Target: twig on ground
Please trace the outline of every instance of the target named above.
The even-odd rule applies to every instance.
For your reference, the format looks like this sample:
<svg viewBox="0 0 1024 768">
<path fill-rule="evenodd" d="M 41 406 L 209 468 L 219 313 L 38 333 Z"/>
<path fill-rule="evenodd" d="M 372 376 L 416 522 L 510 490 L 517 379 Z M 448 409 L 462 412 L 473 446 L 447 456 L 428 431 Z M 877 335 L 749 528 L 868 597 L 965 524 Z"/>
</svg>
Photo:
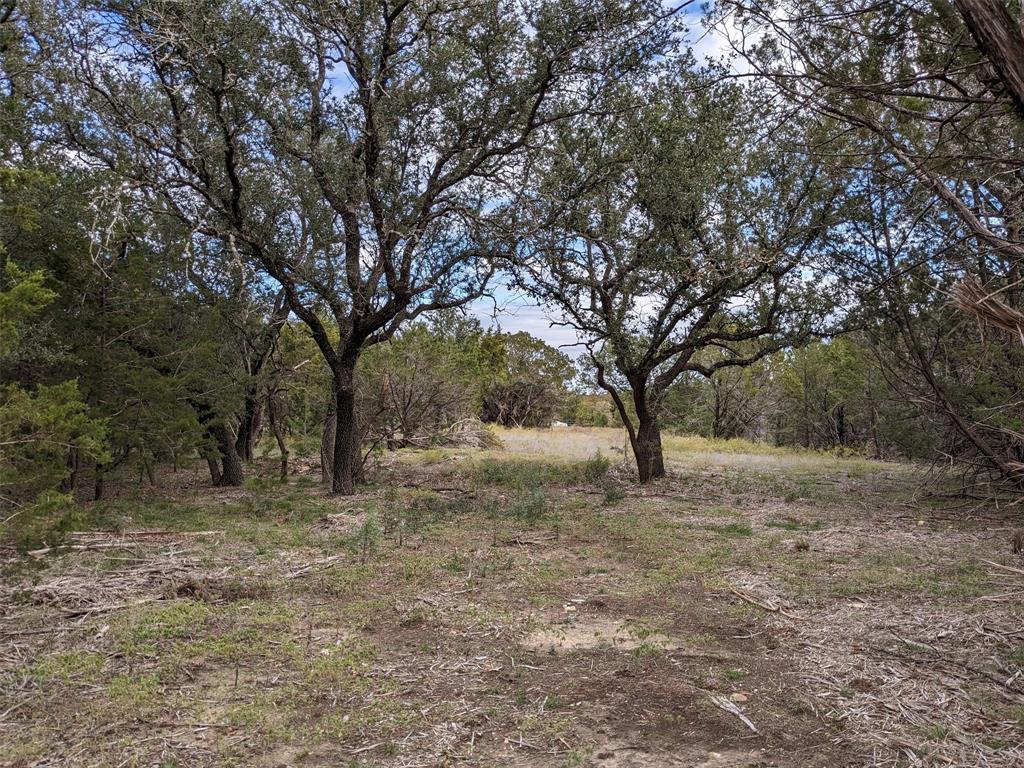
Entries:
<svg viewBox="0 0 1024 768">
<path fill-rule="evenodd" d="M 710 699 L 714 705 L 727 712 L 737 717 L 754 733 L 759 733 L 758 729 L 754 724 L 737 705 L 726 697 L 720 694 L 711 694 Z"/>
<path fill-rule="evenodd" d="M 336 555 L 310 563 L 296 570 L 286 574 L 286 578 L 292 579 L 300 577 L 308 573 L 329 567 L 338 561 L 344 559 L 345 555 Z"/>
<path fill-rule="evenodd" d="M 981 562 L 999 569 L 1020 575 L 1024 575 L 1024 569 L 1008 566 L 990 560 L 982 559 L 979 561 Z"/>
<path fill-rule="evenodd" d="M 781 607 L 773 604 L 763 602 L 744 592 L 731 585 L 728 585 L 731 592 L 746 602 L 770 612 L 778 613 L 789 618 L 799 620 L 800 617 L 790 613 Z"/>
</svg>

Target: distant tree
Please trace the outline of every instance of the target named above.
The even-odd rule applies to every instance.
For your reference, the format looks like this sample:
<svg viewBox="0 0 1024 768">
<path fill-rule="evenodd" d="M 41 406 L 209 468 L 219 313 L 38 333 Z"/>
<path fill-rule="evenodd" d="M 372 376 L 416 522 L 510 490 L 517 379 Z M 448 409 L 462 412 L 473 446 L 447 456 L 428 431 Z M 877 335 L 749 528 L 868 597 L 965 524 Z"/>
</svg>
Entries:
<svg viewBox="0 0 1024 768">
<path fill-rule="evenodd" d="M 944 467 L 962 467 L 968 484 L 974 483 L 1018 493 L 1024 481 L 1024 411 L 1020 405 L 1024 396 L 1024 348 L 1016 335 L 980 324 L 949 301 L 965 274 L 991 268 L 956 225 L 927 191 L 890 183 L 894 171 L 886 159 L 876 158 L 849 184 L 846 207 L 852 224 L 838 269 L 859 299 L 858 317 L 878 361 L 887 386 L 905 403 L 915 407 L 930 449 L 918 453 L 936 460 Z M 994 261 L 989 273 L 996 282 L 1019 279 L 1012 266 Z M 1015 287 L 998 293 L 1006 301 L 1017 302 Z M 998 278 L 997 269 L 1011 269 Z"/>
<path fill-rule="evenodd" d="M 566 421 L 579 426 L 598 427 L 610 427 L 618 416 L 614 405 L 606 394 L 580 394 L 579 396 L 571 399 L 571 409 L 566 412 Z"/>
<path fill-rule="evenodd" d="M 40 12 L 34 34 L 54 59 L 49 69 L 55 125 L 75 151 L 118 172 L 149 207 L 180 219 L 198 241 L 212 240 L 223 246 L 206 252 L 255 267 L 282 287 L 288 307 L 308 328 L 332 375 L 334 410 L 333 491 L 351 494 L 360 469 L 356 418 L 356 367 L 363 350 L 390 339 L 404 324 L 430 311 L 461 306 L 481 294 L 515 223 L 529 152 L 556 123 L 590 110 L 597 95 L 670 43 L 671 30 L 657 19 L 670 15 L 654 0 L 578 0 L 524 4 L 500 0 L 477 3 L 312 3 L 290 0 L 259 5 L 235 0 L 115 3 L 60 0 Z"/>
<path fill-rule="evenodd" d="M 738 88 L 717 83 L 716 72 L 701 77 L 681 70 L 666 71 L 650 90 L 629 95 L 601 120 L 580 119 L 561 127 L 549 154 L 536 205 L 537 219 L 546 223 L 524 246 L 520 274 L 525 287 L 562 314 L 583 338 L 600 387 L 609 393 L 628 432 L 642 483 L 664 475 L 660 419 L 667 390 L 687 371 L 710 377 L 723 368 L 747 366 L 807 334 L 817 308 L 807 289 L 812 254 L 825 233 L 831 198 L 813 165 L 784 151 L 785 129 L 775 126 L 774 148 L 758 138 L 757 106 Z M 714 360 L 700 353 L 717 349 Z"/>
<path fill-rule="evenodd" d="M 539 339 L 525 332 L 512 334 L 495 334 L 493 339 L 499 358 L 485 385 L 480 417 L 486 422 L 493 422 L 509 427 L 540 427 L 549 426 L 555 415 L 566 403 L 569 394 L 567 387 L 575 375 L 574 363 L 568 356 Z"/>
<path fill-rule="evenodd" d="M 809 448 L 859 447 L 867 445 L 873 437 L 877 441 L 877 429 L 873 430 L 871 404 L 865 401 L 872 390 L 869 377 L 877 374 L 876 366 L 868 359 L 870 352 L 864 347 L 856 344 L 852 337 L 840 337 L 826 341 L 818 341 L 780 355 L 774 367 L 779 398 L 778 409 L 773 420 L 777 441 Z"/>
<path fill-rule="evenodd" d="M 52 178 L 34 162 L 33 124 L 30 115 L 30 83 L 35 71 L 19 5 L 5 0 L 0 3 L 0 533 L 7 533 L 12 527 L 36 522 L 35 518 L 65 513 L 70 501 L 66 485 L 72 470 L 67 458 L 75 452 L 92 461 L 103 461 L 107 455 L 107 429 L 103 419 L 95 418 L 82 398 L 76 381 L 57 366 L 66 355 L 65 345 L 49 329 L 44 314 L 58 298 L 40 264 L 38 254 L 23 247 L 25 236 L 45 223 L 50 212 L 38 200 L 39 193 L 52 185 Z M 54 375 L 44 379 L 37 374 L 43 368 Z"/>
<path fill-rule="evenodd" d="M 442 441 L 451 426 L 476 414 L 484 369 L 482 363 L 484 334 L 476 321 L 457 321 L 442 314 L 440 323 L 417 322 L 398 333 L 387 343 L 375 346 L 361 361 L 357 371 L 358 415 L 363 435 L 373 445 L 382 444 L 391 450 L 407 447 L 426 447 Z"/>
<path fill-rule="evenodd" d="M 772 355 L 757 361 L 748 366 L 728 366 L 719 369 L 709 378 L 694 372 L 687 372 L 665 393 L 663 426 L 682 432 L 699 434 L 715 438 L 744 438 L 754 440 L 769 440 L 772 436 L 768 420 L 778 408 L 778 394 L 773 377 Z M 713 347 L 703 351 L 700 357 L 705 364 L 713 363 L 723 353 Z"/>
</svg>

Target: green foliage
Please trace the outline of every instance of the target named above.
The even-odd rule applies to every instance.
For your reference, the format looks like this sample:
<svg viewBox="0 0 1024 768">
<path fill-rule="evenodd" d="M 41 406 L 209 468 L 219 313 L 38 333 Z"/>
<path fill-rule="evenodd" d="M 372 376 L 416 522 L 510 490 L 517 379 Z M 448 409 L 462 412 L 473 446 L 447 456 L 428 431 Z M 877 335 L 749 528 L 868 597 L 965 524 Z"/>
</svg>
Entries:
<svg viewBox="0 0 1024 768">
<path fill-rule="evenodd" d="M 591 394 L 587 395 L 581 395 L 571 400 L 570 409 L 566 413 L 565 421 L 579 426 L 606 427 L 618 422 L 619 418 L 610 399 L 606 396 Z"/>
<path fill-rule="evenodd" d="M 76 383 L 69 381 L 55 386 L 40 386 L 33 393 L 11 385 L 0 389 L 0 443 L 4 447 L 0 467 L 0 487 L 6 497 L 25 500 L 56 486 L 68 475 L 67 454 L 70 448 L 78 449 L 84 456 L 101 461 L 105 455 L 105 430 L 102 422 L 90 417 L 79 396 Z"/>
<path fill-rule="evenodd" d="M 16 348 L 20 340 L 25 323 L 32 319 L 57 297 L 54 292 L 44 286 L 45 276 L 42 270 L 27 272 L 21 269 L 12 260 L 3 264 L 4 273 L 0 278 L 0 360 Z M 3 263 L 3 245 L 0 243 L 0 263 Z"/>
<path fill-rule="evenodd" d="M 350 548 L 359 554 L 361 564 L 365 565 L 368 559 L 376 552 L 380 545 L 383 537 L 383 533 L 378 515 L 372 512 L 367 514 L 358 529 L 349 541 Z"/>
<path fill-rule="evenodd" d="M 780 351 L 746 368 L 723 368 L 710 378 L 696 376 L 683 379 L 666 394 L 664 426 L 672 429 L 713 438 L 750 440 L 815 450 L 841 450 L 883 456 L 893 453 L 920 455 L 924 433 L 909 404 L 891 395 L 875 352 L 862 334 L 850 334 L 827 340 L 815 340 L 801 347 Z M 704 360 L 714 360 L 715 352 L 704 353 Z"/>
<path fill-rule="evenodd" d="M 544 160 L 535 215 L 542 222 L 527 245 L 531 260 L 523 283 L 542 302 L 555 306 L 581 336 L 601 387 L 619 394 L 621 416 L 633 423 L 634 448 L 642 481 L 663 474 L 657 431 L 669 388 L 685 374 L 709 377 L 724 368 L 745 368 L 767 355 L 803 340 L 826 312 L 830 297 L 814 290 L 813 274 L 821 265 L 810 256 L 820 249 L 831 209 L 827 179 L 810 162 L 782 152 L 783 141 L 797 139 L 808 126 L 798 118 L 775 123 L 773 141 L 762 140 L 750 124 L 763 118 L 764 104 L 755 88 L 739 88 L 712 67 L 700 71 L 685 60 L 668 62 L 657 78 L 602 94 L 610 115 L 563 125 Z"/>
<path fill-rule="evenodd" d="M 626 496 L 625 489 L 618 483 L 612 480 L 606 480 L 603 485 L 603 501 L 605 505 L 613 505 L 623 500 Z"/>
<path fill-rule="evenodd" d="M 107 458 L 107 428 L 104 420 L 94 418 L 80 396 L 77 381 L 70 380 L 55 384 L 24 387 L 16 383 L 0 384 L 0 511 L 14 509 L 0 519 L 0 534 L 12 524 L 20 530 L 22 542 L 28 543 L 37 535 L 59 525 L 68 511 L 69 497 L 57 493 L 70 473 L 69 456 L 74 454 L 85 460 L 102 461 Z M 56 293 L 44 286 L 44 273 L 40 270 L 28 272 L 21 269 L 12 261 L 6 261 L 0 285 L 0 363 L 23 342 L 26 324 L 53 302 Z"/>
<path fill-rule="evenodd" d="M 377 345 L 362 357 L 358 370 L 359 411 L 366 436 L 391 448 L 410 446 L 427 447 L 443 437 L 446 428 L 459 421 L 476 416 L 479 411 L 481 383 L 489 353 L 484 342 L 486 337 L 476 321 L 452 315 L 441 315 L 434 323 L 414 323 L 385 344 Z"/>
<path fill-rule="evenodd" d="M 581 484 L 588 481 L 588 474 L 594 475 L 601 467 L 601 462 L 593 463 L 593 459 L 573 462 L 569 461 L 510 458 L 485 458 L 474 464 L 473 471 L 473 478 L 476 484 L 482 486 L 500 486 L 514 488 L 530 488 L 540 486 Z"/>
<path fill-rule="evenodd" d="M 522 522 L 530 524 L 535 523 L 542 518 L 548 507 L 547 493 L 541 488 L 534 488 L 528 491 L 523 491 L 516 495 L 508 506 L 508 515 L 513 518 Z"/>
<path fill-rule="evenodd" d="M 570 359 L 547 344 L 525 333 L 509 334 L 483 330 L 476 320 L 451 313 L 441 313 L 429 322 L 414 323 L 385 344 L 375 346 L 361 358 L 358 370 L 359 412 L 367 438 L 395 449 L 408 446 L 427 447 L 445 440 L 447 428 L 459 421 L 476 418 L 509 426 L 546 426 L 569 399 L 567 385 L 575 374 Z"/>
<path fill-rule="evenodd" d="M 572 399 L 566 387 L 575 375 L 573 363 L 567 356 L 539 339 L 523 332 L 512 334 L 490 334 L 484 342 L 492 349 L 491 366 L 484 381 L 481 414 L 483 420 L 509 427 L 547 427 L 554 417 L 564 411 Z"/>
<path fill-rule="evenodd" d="M 426 527 L 449 517 L 452 511 L 451 504 L 438 494 L 433 492 L 406 494 L 401 493 L 391 487 L 386 493 L 380 508 L 380 518 L 383 537 L 393 538 L 401 547 L 409 537 L 421 533 Z"/>
<path fill-rule="evenodd" d="M 604 479 L 608 472 L 611 466 L 611 461 L 598 450 L 594 455 L 587 459 L 583 466 L 583 476 L 586 481 L 590 483 L 596 483 Z"/>
</svg>

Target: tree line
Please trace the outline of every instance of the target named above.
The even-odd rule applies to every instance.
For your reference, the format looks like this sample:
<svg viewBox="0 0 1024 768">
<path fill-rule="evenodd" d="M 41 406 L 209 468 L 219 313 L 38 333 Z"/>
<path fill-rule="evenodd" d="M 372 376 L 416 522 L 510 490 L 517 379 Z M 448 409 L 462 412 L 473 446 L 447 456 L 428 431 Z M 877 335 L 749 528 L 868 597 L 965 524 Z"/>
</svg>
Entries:
<svg viewBox="0 0 1024 768">
<path fill-rule="evenodd" d="M 1 502 L 12 510 L 57 503 L 87 473 L 98 495 L 105 477 L 127 463 L 152 476 L 158 466 L 204 457 L 216 484 L 240 484 L 260 437 L 275 440 L 285 473 L 291 438 L 317 441 L 333 492 L 353 493 L 371 448 L 408 446 L 470 415 L 514 425 L 614 419 L 626 428 L 641 482 L 664 475 L 661 429 L 676 428 L 813 447 L 853 446 L 876 454 L 949 458 L 973 481 L 1019 491 L 1024 478 L 1024 242 L 1024 186 L 1020 11 L 995 0 L 725 2 L 705 16 L 733 46 L 731 58 L 700 61 L 685 44 L 697 7 L 639 0 L 309 2 L 228 0 L 1 0 L 0 236 Z M 612 415 L 571 391 L 572 362 L 532 339 L 485 332 L 459 316 L 502 282 L 526 292 L 579 336 L 580 386 L 605 393 Z"/>
</svg>

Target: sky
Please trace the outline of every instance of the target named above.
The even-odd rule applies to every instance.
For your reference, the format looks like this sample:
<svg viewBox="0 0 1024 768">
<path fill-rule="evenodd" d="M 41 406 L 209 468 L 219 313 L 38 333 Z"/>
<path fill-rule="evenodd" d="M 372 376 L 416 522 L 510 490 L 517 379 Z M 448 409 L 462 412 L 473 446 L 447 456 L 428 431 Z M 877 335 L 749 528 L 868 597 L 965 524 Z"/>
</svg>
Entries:
<svg viewBox="0 0 1024 768">
<path fill-rule="evenodd" d="M 493 297 L 477 300 L 468 309 L 469 314 L 479 319 L 484 328 L 493 328 L 504 332 L 513 333 L 524 331 L 542 340 L 575 358 L 584 350 L 578 345 L 578 339 L 574 330 L 563 325 L 557 325 L 558 316 L 556 312 L 541 307 L 530 297 L 520 291 L 511 290 L 499 284 L 493 291 Z"/>
</svg>

